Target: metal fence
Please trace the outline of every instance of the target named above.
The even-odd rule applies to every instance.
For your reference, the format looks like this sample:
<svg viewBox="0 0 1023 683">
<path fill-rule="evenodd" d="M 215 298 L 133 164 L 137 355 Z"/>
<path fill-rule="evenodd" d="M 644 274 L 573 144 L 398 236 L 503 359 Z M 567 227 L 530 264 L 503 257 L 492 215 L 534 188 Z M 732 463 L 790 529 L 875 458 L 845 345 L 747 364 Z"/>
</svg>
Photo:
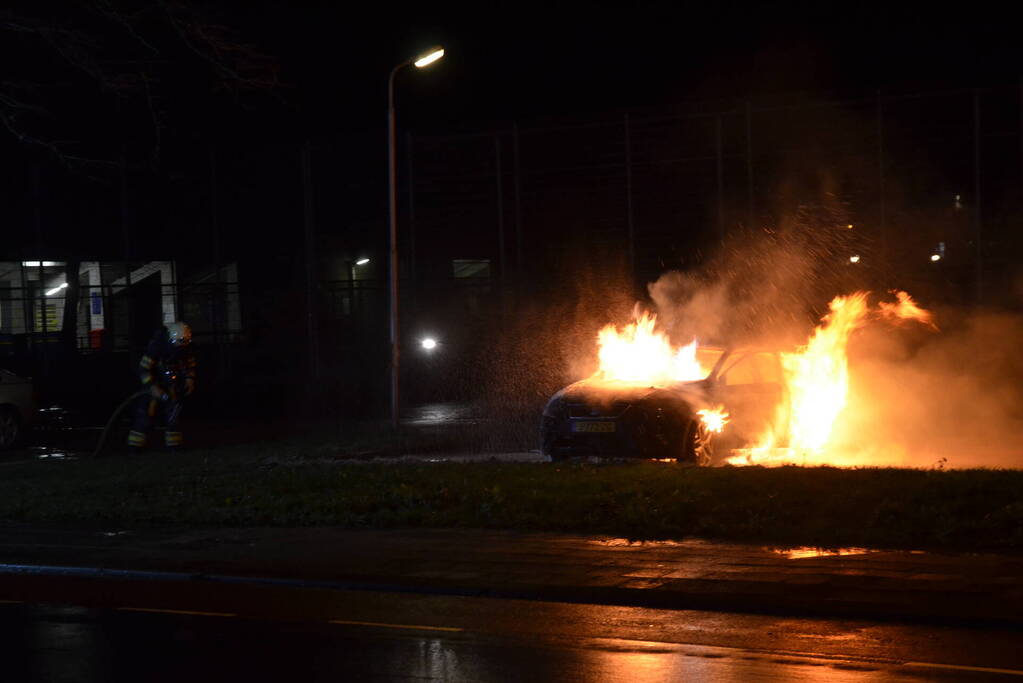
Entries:
<svg viewBox="0 0 1023 683">
<path fill-rule="evenodd" d="M 175 263 L 166 261 L 132 263 L 84 262 L 78 264 L 78 281 L 73 287 L 69 282 L 68 263 L 55 261 L 0 262 L 0 352 L 12 366 L 32 366 L 34 373 L 45 372 L 50 360 L 67 351 L 71 343 L 79 354 L 114 352 L 141 353 L 154 330 L 164 323 L 181 319 L 189 321 L 197 344 L 227 344 L 238 341 L 243 333 L 238 281 L 204 282 L 177 280 Z M 69 335 L 65 326 L 73 321 L 74 329 Z"/>
<path fill-rule="evenodd" d="M 666 269 L 688 266 L 735 231 L 778 227 L 808 205 L 820 205 L 831 223 L 854 227 L 872 250 L 860 258 L 900 272 L 940 268 L 970 271 L 969 299 L 996 299 L 1023 249 L 1019 229 L 1023 209 L 1023 84 L 1011 87 L 916 93 L 876 93 L 803 101 L 751 101 L 629 112 L 608 116 L 503 126 L 470 134 L 409 136 L 406 174 L 409 181 L 407 245 L 412 272 L 430 275 L 442 268 L 445 248 L 458 240 L 464 253 L 493 258 L 499 280 L 528 281 L 560 267 L 567 246 L 620 255 L 639 281 L 648 281 Z"/>
</svg>

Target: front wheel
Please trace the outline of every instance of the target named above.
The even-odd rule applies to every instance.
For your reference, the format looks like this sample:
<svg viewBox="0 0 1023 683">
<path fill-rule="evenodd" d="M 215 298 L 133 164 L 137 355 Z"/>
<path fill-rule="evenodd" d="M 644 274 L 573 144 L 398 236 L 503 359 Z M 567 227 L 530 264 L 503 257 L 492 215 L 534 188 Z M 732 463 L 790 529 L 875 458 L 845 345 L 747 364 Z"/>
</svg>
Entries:
<svg viewBox="0 0 1023 683">
<path fill-rule="evenodd" d="M 708 430 L 702 420 L 694 419 L 689 422 L 683 442 L 683 452 L 678 460 L 689 462 L 699 466 L 707 466 L 711 464 L 714 455 L 713 444 L 713 433 Z"/>
</svg>

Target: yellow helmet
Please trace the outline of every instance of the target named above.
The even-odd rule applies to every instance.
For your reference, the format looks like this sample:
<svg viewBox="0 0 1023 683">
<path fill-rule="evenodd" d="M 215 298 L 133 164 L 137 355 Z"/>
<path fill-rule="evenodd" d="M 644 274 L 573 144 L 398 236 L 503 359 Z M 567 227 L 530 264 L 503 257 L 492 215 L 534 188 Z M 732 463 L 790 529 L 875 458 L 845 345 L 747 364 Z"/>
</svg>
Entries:
<svg viewBox="0 0 1023 683">
<path fill-rule="evenodd" d="M 173 322 L 166 325 L 168 332 L 168 338 L 170 343 L 174 346 L 185 346 L 191 343 L 192 334 L 190 326 L 183 322 Z"/>
</svg>

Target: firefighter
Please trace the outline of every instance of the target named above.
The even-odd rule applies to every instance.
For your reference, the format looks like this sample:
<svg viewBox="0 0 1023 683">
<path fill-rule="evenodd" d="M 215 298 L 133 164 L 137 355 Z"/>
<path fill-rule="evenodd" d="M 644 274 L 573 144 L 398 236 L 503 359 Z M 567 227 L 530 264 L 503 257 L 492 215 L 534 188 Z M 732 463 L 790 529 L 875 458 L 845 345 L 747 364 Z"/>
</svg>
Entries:
<svg viewBox="0 0 1023 683">
<path fill-rule="evenodd" d="M 136 453 L 146 444 L 146 433 L 154 417 L 161 412 L 165 427 L 165 445 L 170 451 L 179 448 L 182 443 L 182 434 L 178 426 L 182 399 L 192 394 L 195 388 L 196 362 L 190 346 L 191 340 L 191 328 L 183 322 L 174 322 L 160 328 L 150 341 L 139 365 L 140 378 L 143 386 L 148 392 L 140 396 L 135 419 L 128 437 L 129 450 Z"/>
</svg>

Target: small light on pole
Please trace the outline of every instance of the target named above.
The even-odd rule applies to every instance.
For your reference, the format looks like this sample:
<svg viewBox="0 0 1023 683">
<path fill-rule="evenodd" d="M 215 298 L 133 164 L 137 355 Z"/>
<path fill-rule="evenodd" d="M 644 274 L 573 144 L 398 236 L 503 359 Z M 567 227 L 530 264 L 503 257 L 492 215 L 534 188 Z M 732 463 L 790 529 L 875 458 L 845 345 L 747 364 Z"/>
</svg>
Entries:
<svg viewBox="0 0 1023 683">
<path fill-rule="evenodd" d="M 849 257 L 849 262 L 853 264 L 858 264 L 860 261 L 860 256 L 858 255 L 854 255 Z"/>
<path fill-rule="evenodd" d="M 941 255 L 936 253 L 930 256 L 930 261 L 933 262 L 937 262 L 941 260 Z"/>
<path fill-rule="evenodd" d="M 420 342 L 423 349 L 427 351 L 431 351 L 437 348 L 438 343 L 434 338 L 430 337 L 426 337 Z"/>
<path fill-rule="evenodd" d="M 359 266 L 360 265 L 364 265 L 370 262 L 370 258 L 361 258 L 355 262 L 355 265 Z"/>
</svg>

